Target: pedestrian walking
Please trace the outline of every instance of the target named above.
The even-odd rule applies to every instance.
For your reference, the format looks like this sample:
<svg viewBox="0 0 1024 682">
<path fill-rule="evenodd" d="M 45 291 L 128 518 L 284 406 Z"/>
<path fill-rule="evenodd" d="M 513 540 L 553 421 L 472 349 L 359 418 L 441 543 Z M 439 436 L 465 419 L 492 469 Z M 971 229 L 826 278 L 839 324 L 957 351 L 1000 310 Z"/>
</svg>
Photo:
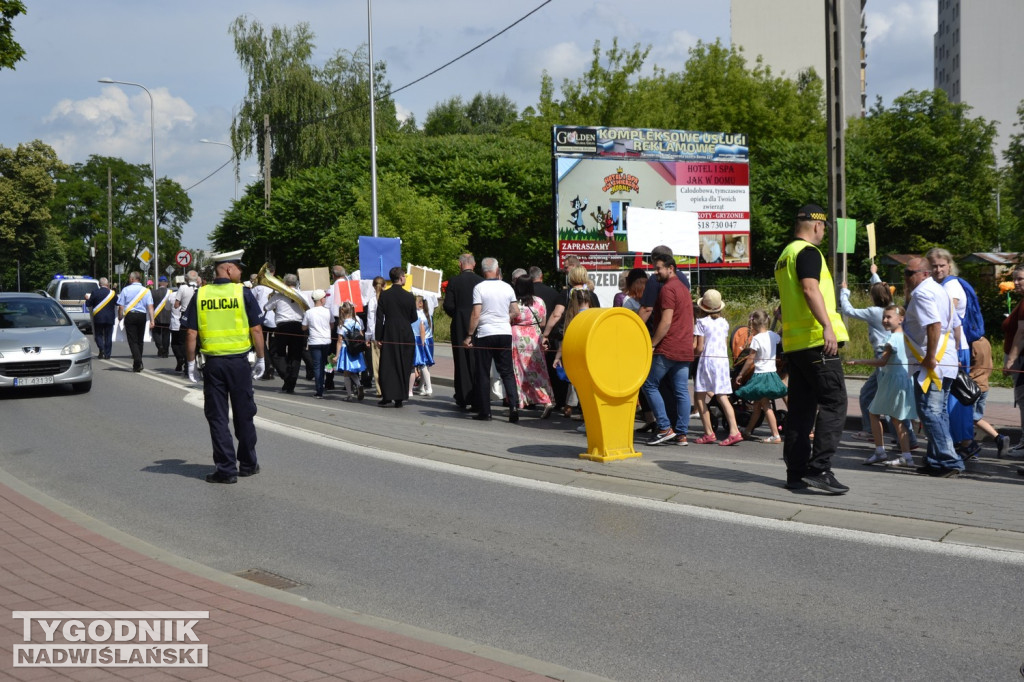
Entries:
<svg viewBox="0 0 1024 682">
<path fill-rule="evenodd" d="M 302 330 L 307 336 L 308 349 L 310 353 L 314 374 L 314 399 L 322 399 L 326 380 L 325 369 L 327 358 L 331 348 L 331 325 L 332 321 L 330 308 L 324 304 L 328 294 L 322 289 L 315 289 L 311 295 L 313 306 L 309 310 L 305 311 L 301 323 Z"/>
<path fill-rule="evenodd" d="M 385 406 L 393 402 L 396 408 L 400 408 L 408 395 L 410 377 L 412 373 L 415 354 L 415 342 L 410 325 L 417 319 L 414 295 L 403 288 L 407 277 L 401 267 L 395 266 L 388 272 L 392 285 L 381 293 L 375 317 L 375 342 L 381 350 L 378 388 L 381 398 L 377 405 Z"/>
<path fill-rule="evenodd" d="M 909 371 L 914 380 L 915 406 L 928 440 L 924 464 L 916 470 L 920 473 L 940 477 L 957 477 L 964 469 L 963 462 L 950 435 L 948 405 L 951 386 L 958 372 L 958 361 L 954 330 L 960 326 L 960 320 L 945 289 L 931 277 L 932 269 L 925 258 L 912 258 L 907 264 L 904 273 L 909 298 L 904 323 L 904 334 L 908 355 Z"/>
<path fill-rule="evenodd" d="M 450 280 L 446 289 L 443 305 L 444 310 L 451 320 L 450 329 L 450 336 L 454 366 L 454 400 L 460 408 L 469 407 L 478 411 L 481 407 L 475 404 L 474 360 L 470 349 L 461 343 L 468 336 L 470 319 L 473 312 L 473 292 L 476 285 L 484 279 L 474 272 L 476 262 L 472 253 L 465 253 L 459 257 L 460 274 Z"/>
<path fill-rule="evenodd" d="M 908 369 L 908 362 L 903 330 L 905 311 L 900 305 L 890 304 L 883 311 L 883 327 L 889 334 L 883 346 L 881 355 L 877 358 L 848 361 L 852 365 L 865 365 L 878 367 L 879 373 L 875 395 L 868 406 L 875 450 L 862 464 L 868 465 L 883 463 L 892 466 L 913 466 L 909 435 L 903 425 L 917 418 L 913 385 Z M 890 458 L 885 451 L 882 420 L 885 416 L 889 417 L 896 432 L 900 453 L 896 458 Z"/>
<path fill-rule="evenodd" d="M 772 401 L 786 396 L 788 390 L 777 373 L 777 349 L 781 343 L 781 337 L 773 331 L 769 330 L 770 318 L 765 310 L 756 310 L 751 315 L 749 321 L 750 329 L 753 335 L 749 344 L 749 352 L 737 378 L 736 397 L 754 403 L 749 422 L 742 433 L 744 438 L 750 437 L 763 412 L 771 433 L 762 442 L 773 444 L 782 444 L 775 412 L 772 408 Z"/>
<path fill-rule="evenodd" d="M 363 400 L 364 396 L 364 391 L 358 376 L 366 369 L 363 346 L 371 342 L 367 334 L 363 334 L 363 340 L 358 339 L 363 330 L 362 325 L 351 302 L 345 301 L 339 307 L 339 318 L 337 324 L 337 336 L 335 374 L 341 374 L 346 393 L 346 401 Z"/>
<path fill-rule="evenodd" d="M 154 327 L 155 321 L 152 292 L 141 283 L 141 272 L 134 271 L 129 274 L 129 283 L 120 293 L 117 298 L 118 310 L 118 319 L 123 322 L 124 332 L 133 361 L 132 372 L 143 372 L 142 354 L 147 320 L 150 330 Z"/>
<path fill-rule="evenodd" d="M 693 334 L 696 342 L 695 353 L 700 356 L 695 379 L 694 397 L 705 434 L 694 441 L 698 444 L 710 444 L 718 441 L 709 413 L 708 402 L 715 397 L 726 422 L 729 434 L 718 444 L 724 446 L 735 445 L 743 440 L 743 435 L 739 432 L 733 408 L 729 400 L 732 390 L 728 349 L 729 323 L 720 315 L 725 306 L 720 293 L 714 289 L 708 289 L 696 305 L 707 315 L 695 321 Z"/>
</svg>

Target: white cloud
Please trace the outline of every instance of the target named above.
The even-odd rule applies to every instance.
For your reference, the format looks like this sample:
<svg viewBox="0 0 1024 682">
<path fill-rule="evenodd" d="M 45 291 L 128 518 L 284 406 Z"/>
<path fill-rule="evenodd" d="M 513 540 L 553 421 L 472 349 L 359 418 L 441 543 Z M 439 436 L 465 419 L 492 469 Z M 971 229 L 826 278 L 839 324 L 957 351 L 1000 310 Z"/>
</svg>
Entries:
<svg viewBox="0 0 1024 682">
<path fill-rule="evenodd" d="M 867 3 L 865 20 L 867 27 L 866 41 L 869 48 L 879 43 L 892 43 L 896 41 L 909 40 L 913 42 L 919 42 L 923 39 L 930 41 L 937 28 L 937 9 L 935 0 L 917 0 L 913 2 L 883 3 Z"/>
</svg>

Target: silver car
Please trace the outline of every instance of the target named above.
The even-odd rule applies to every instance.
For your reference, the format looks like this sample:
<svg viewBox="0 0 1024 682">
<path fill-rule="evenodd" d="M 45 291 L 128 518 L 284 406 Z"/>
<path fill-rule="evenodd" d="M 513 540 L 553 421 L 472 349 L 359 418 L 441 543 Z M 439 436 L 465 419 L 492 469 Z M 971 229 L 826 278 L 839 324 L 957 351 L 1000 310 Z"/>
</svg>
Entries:
<svg viewBox="0 0 1024 682">
<path fill-rule="evenodd" d="M 47 296 L 34 293 L 0 293 L 0 387 L 21 387 L 60 384 L 70 384 L 76 393 L 87 393 L 92 387 L 91 345 L 89 341 L 58 303 Z"/>
</svg>

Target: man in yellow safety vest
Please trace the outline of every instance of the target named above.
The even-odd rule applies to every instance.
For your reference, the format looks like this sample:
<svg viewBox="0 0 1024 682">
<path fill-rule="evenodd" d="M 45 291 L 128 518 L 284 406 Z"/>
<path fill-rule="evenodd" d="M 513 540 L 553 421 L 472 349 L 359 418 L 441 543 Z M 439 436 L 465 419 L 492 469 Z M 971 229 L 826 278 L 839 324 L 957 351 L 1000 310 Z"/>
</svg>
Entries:
<svg viewBox="0 0 1024 682">
<path fill-rule="evenodd" d="M 847 396 L 843 372 L 838 350 L 849 337 L 837 310 L 834 282 L 819 247 L 828 224 L 826 212 L 819 205 L 807 204 L 797 212 L 794 230 L 794 240 L 785 247 L 775 266 L 775 276 L 780 292 L 783 328 L 783 350 L 789 373 L 789 409 L 785 425 L 783 454 L 787 469 L 786 489 L 796 490 L 812 487 L 835 495 L 847 493 L 849 488 L 837 481 L 831 470 L 831 458 L 837 447 L 846 420 Z M 813 444 L 810 436 L 813 429 Z"/>
</svg>

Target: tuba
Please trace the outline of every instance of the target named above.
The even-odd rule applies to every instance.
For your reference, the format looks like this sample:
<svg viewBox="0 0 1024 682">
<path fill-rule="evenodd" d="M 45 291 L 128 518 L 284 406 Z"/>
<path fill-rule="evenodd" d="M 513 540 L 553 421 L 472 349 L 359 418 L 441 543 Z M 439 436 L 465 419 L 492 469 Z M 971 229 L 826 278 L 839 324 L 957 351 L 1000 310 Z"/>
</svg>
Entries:
<svg viewBox="0 0 1024 682">
<path fill-rule="evenodd" d="M 308 310 L 309 306 L 305 299 L 282 281 L 275 276 L 266 272 L 268 267 L 269 263 L 265 263 L 258 272 L 257 277 L 257 284 L 266 286 L 294 301 L 304 311 Z"/>
</svg>

